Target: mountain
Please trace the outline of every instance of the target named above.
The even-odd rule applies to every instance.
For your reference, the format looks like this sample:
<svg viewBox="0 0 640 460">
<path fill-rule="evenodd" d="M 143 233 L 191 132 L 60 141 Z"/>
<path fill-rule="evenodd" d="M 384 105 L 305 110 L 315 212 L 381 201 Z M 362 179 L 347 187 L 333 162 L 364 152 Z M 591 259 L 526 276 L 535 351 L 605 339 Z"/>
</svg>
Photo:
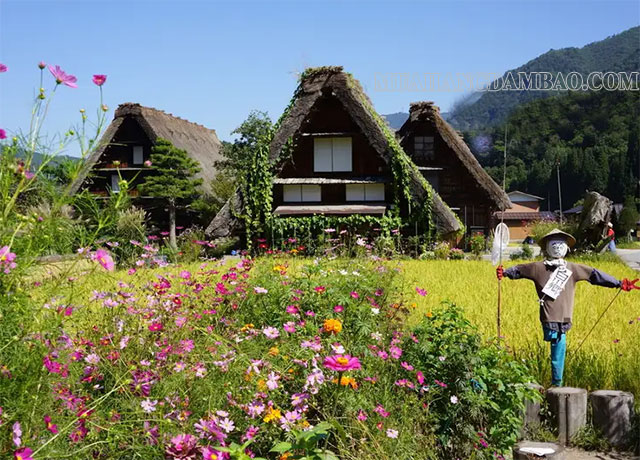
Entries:
<svg viewBox="0 0 640 460">
<path fill-rule="evenodd" d="M 551 198 L 551 209 L 558 209 L 557 178 L 557 165 L 559 165 L 562 189 L 563 207 L 567 209 L 583 196 L 587 190 L 600 192 L 616 202 L 621 202 L 627 197 L 637 194 L 640 174 L 640 91 L 599 91 L 589 92 L 575 91 L 533 101 L 516 108 L 507 120 L 507 189 L 522 191 Z M 466 133 L 465 138 L 481 163 L 495 180 L 502 182 L 505 128 L 504 124 L 490 129 L 485 133 L 473 135 Z"/>
<path fill-rule="evenodd" d="M 408 118 L 410 114 L 403 112 L 392 113 L 394 114 L 381 115 L 388 123 L 391 128 L 396 131 L 403 125 Z"/>
<path fill-rule="evenodd" d="M 578 72 L 585 77 L 592 72 L 633 72 L 640 71 L 640 27 L 635 27 L 621 33 L 579 48 L 572 47 L 549 51 L 519 67 L 506 72 L 503 77 L 510 73 L 515 76 L 519 72 L 550 72 L 554 74 L 561 72 L 566 75 L 571 72 Z M 519 105 L 538 99 L 558 95 L 559 91 L 487 91 L 478 93 L 481 97 L 471 97 L 454 107 L 448 120 L 456 129 L 466 131 L 481 130 L 501 123 Z"/>
</svg>

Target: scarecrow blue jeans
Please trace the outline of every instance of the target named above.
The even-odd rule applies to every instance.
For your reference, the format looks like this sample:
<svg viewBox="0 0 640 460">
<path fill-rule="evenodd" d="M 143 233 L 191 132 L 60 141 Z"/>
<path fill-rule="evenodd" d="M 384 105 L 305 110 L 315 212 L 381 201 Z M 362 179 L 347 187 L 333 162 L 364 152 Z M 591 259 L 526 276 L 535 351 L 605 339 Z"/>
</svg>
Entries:
<svg viewBox="0 0 640 460">
<path fill-rule="evenodd" d="M 563 375 L 566 353 L 566 333 L 552 330 L 543 325 L 544 340 L 550 342 L 552 377 L 552 385 L 557 386 L 562 386 Z"/>
</svg>

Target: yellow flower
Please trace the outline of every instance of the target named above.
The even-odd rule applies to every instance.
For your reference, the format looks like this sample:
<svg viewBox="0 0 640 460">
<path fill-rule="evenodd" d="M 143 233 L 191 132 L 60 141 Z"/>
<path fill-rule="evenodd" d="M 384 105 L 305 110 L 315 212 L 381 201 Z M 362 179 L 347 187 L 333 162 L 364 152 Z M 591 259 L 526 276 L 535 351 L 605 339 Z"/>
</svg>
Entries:
<svg viewBox="0 0 640 460">
<path fill-rule="evenodd" d="M 358 385 L 355 379 L 351 377 L 342 375 L 340 379 L 340 385 L 345 386 L 349 386 L 354 389 L 358 389 Z"/>
<path fill-rule="evenodd" d="M 428 312 L 424 315 L 429 318 L 433 317 L 433 316 L 432 312 Z"/>
<path fill-rule="evenodd" d="M 275 347 L 271 347 L 268 352 L 270 356 L 277 356 L 279 354 L 279 350 L 277 346 L 273 346 Z"/>
<path fill-rule="evenodd" d="M 285 272 L 287 268 L 286 266 L 280 265 L 276 265 L 273 267 L 273 271 L 280 272 Z"/>
<path fill-rule="evenodd" d="M 414 302 L 410 304 L 410 308 L 414 309 L 417 308 L 417 304 L 418 303 Z"/>
<path fill-rule="evenodd" d="M 246 332 L 246 331 L 254 328 L 254 324 L 252 323 L 247 323 L 249 324 L 245 324 L 241 329 L 242 332 Z"/>
<path fill-rule="evenodd" d="M 278 409 L 274 409 L 273 407 L 269 407 L 267 411 L 267 413 L 263 420 L 266 424 L 272 421 L 278 421 L 281 417 L 281 411 Z"/>
<path fill-rule="evenodd" d="M 331 334 L 335 334 L 339 333 L 342 329 L 342 324 L 339 320 L 335 319 L 326 319 L 323 326 L 324 331 Z"/>
<path fill-rule="evenodd" d="M 264 379 L 259 379 L 257 383 L 257 388 L 258 386 L 259 391 L 265 391 L 267 387 L 266 388 L 266 383 Z"/>
<path fill-rule="evenodd" d="M 280 460 L 288 460 L 291 456 L 292 454 L 290 452 L 286 452 L 280 456 L 279 459 Z"/>
</svg>

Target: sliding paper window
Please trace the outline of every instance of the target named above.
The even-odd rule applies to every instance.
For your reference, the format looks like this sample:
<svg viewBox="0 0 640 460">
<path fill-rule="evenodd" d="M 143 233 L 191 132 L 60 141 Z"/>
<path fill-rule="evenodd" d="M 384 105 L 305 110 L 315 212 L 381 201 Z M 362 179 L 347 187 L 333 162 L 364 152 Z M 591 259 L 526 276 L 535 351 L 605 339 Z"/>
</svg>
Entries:
<svg viewBox="0 0 640 460">
<path fill-rule="evenodd" d="M 349 137 L 337 137 L 335 138 L 318 138 L 314 139 L 314 172 L 352 172 L 352 139 Z"/>
<path fill-rule="evenodd" d="M 346 201 L 385 201 L 384 184 L 348 184 L 346 187 Z"/>
<path fill-rule="evenodd" d="M 321 202 L 321 187 L 318 185 L 283 185 L 283 202 Z"/>
</svg>

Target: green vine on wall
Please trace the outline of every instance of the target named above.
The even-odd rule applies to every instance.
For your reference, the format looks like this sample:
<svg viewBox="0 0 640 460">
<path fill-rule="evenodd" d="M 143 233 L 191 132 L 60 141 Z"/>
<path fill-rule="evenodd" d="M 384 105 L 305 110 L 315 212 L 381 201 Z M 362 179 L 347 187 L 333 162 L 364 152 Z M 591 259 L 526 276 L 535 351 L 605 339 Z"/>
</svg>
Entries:
<svg viewBox="0 0 640 460">
<path fill-rule="evenodd" d="M 432 209 L 433 199 L 435 192 L 400 145 L 394 134 L 375 110 L 359 84 L 350 74 L 346 73 L 348 84 L 365 108 L 373 118 L 385 137 L 391 156 L 390 168 L 393 176 L 394 205 L 383 217 L 358 215 L 344 216 L 333 216 L 317 215 L 304 217 L 276 218 L 272 215 L 273 191 L 273 174 L 275 169 L 290 157 L 294 147 L 293 139 L 289 138 L 273 160 L 269 157 L 273 137 L 289 114 L 302 91 L 304 81 L 318 74 L 341 70 L 333 67 L 307 68 L 300 77 L 300 82 L 287 107 L 268 136 L 262 139 L 243 182 L 244 210 L 242 217 L 245 223 L 248 249 L 252 249 L 253 242 L 260 237 L 268 239 L 273 243 L 275 239 L 301 233 L 313 233 L 317 235 L 327 228 L 338 228 L 345 229 L 351 233 L 361 231 L 366 226 L 379 229 L 382 235 L 388 236 L 392 230 L 405 229 L 405 233 L 424 238 L 425 241 L 433 241 L 435 236 L 435 224 Z M 415 179 L 425 192 L 422 196 L 416 195 L 413 189 Z M 408 213 L 407 217 L 401 218 L 403 209 Z"/>
</svg>

